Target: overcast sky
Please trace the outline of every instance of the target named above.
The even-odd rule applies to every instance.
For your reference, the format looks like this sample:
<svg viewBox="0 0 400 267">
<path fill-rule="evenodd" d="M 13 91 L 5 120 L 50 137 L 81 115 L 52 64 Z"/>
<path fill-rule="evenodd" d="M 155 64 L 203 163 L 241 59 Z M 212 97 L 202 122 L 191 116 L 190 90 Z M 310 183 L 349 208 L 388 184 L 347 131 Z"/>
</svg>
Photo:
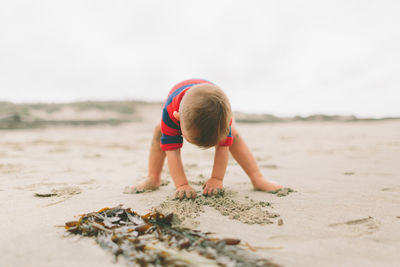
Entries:
<svg viewBox="0 0 400 267">
<path fill-rule="evenodd" d="M 198 77 L 213 81 L 224 89 L 230 98 L 234 109 L 253 112 L 266 112 L 281 115 L 306 115 L 314 113 L 341 114 L 355 114 L 361 116 L 400 116 L 400 1 L 281 1 L 253 1 L 191 0 L 95 1 L 19 1 L 0 1 L 0 100 L 21 102 L 120 99 L 164 100 L 171 86 L 184 79 Z"/>
</svg>

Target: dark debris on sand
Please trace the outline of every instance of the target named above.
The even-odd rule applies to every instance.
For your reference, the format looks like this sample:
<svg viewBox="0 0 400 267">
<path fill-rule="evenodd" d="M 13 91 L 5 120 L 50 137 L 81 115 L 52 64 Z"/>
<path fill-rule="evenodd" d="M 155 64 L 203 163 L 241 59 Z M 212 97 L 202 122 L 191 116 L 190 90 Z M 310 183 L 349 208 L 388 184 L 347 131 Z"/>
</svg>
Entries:
<svg viewBox="0 0 400 267">
<path fill-rule="evenodd" d="M 180 256 L 179 251 L 191 251 L 195 252 L 199 255 L 215 262 L 215 264 L 222 266 L 279 266 L 266 259 L 264 259 L 237 246 L 241 241 L 237 239 L 223 239 L 211 238 L 208 233 L 204 233 L 199 231 L 186 228 L 173 227 L 171 224 L 173 214 L 164 215 L 157 212 L 152 212 L 142 216 L 138 214 L 130 209 L 123 209 L 120 205 L 113 208 L 107 208 L 94 212 L 82 215 L 78 221 L 67 222 L 65 225 L 67 232 L 71 234 L 94 237 L 99 245 L 103 248 L 112 252 L 117 259 L 120 255 L 126 259 L 129 265 L 140 266 L 199 266 L 199 264 L 189 259 Z"/>
<path fill-rule="evenodd" d="M 289 193 L 296 192 L 296 191 L 290 188 L 286 187 L 273 191 L 269 191 L 268 193 L 275 194 L 279 197 L 281 197 L 289 195 Z"/>
</svg>

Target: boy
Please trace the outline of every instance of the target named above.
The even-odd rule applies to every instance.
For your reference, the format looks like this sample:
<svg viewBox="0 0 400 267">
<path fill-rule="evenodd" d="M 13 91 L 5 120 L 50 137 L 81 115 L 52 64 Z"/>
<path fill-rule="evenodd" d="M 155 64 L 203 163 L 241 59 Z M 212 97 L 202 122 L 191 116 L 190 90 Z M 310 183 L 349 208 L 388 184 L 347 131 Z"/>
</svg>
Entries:
<svg viewBox="0 0 400 267">
<path fill-rule="evenodd" d="M 203 148 L 215 147 L 214 164 L 211 177 L 205 183 L 203 187 L 203 195 L 215 195 L 223 186 L 223 181 L 228 161 L 229 151 L 249 177 L 255 190 L 272 191 L 282 187 L 266 180 L 261 173 L 253 156 L 245 142 L 241 138 L 232 119 L 232 113 L 228 98 L 220 88 L 208 81 L 201 79 L 190 79 L 175 85 L 171 90 L 164 104 L 161 123 L 155 127 L 149 158 L 148 171 L 148 177 L 145 182 L 133 188 L 135 190 L 156 190 L 160 185 L 160 177 L 164 162 L 167 157 L 170 174 L 176 187 L 176 196 L 180 198 L 196 198 L 196 192 L 188 183 L 181 159 L 181 149 L 184 137 L 188 142 Z"/>
</svg>

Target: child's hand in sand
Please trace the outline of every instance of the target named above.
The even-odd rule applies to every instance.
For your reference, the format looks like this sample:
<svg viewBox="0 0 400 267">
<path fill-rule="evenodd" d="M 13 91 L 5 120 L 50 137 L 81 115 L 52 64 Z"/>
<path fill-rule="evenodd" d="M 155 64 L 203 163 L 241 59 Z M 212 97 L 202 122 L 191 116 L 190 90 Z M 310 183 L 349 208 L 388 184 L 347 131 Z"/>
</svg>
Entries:
<svg viewBox="0 0 400 267">
<path fill-rule="evenodd" d="M 180 199 L 181 200 L 185 198 L 185 197 L 189 199 L 191 199 L 189 198 L 195 199 L 197 194 L 196 195 L 196 191 L 189 185 L 188 184 L 180 186 L 176 189 L 175 197 Z"/>
<path fill-rule="evenodd" d="M 203 195 L 211 195 L 215 194 L 216 195 L 218 193 L 218 189 L 222 189 L 223 187 L 223 185 L 222 180 L 217 178 L 212 177 L 208 180 L 207 180 L 203 186 Z"/>
<path fill-rule="evenodd" d="M 158 189 L 161 183 L 161 182 L 159 179 L 158 181 L 147 178 L 144 182 L 138 185 L 132 186 L 128 186 L 124 189 L 124 193 L 141 193 L 147 191 L 152 191 Z"/>
</svg>

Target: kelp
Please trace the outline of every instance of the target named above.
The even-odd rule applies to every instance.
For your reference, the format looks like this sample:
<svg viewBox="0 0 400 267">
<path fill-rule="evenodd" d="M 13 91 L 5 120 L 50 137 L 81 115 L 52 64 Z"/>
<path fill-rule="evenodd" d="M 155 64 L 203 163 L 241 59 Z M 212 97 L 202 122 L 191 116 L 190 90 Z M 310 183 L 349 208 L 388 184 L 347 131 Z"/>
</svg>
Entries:
<svg viewBox="0 0 400 267">
<path fill-rule="evenodd" d="M 197 262 L 189 257 L 185 257 L 181 256 L 183 251 L 194 252 L 220 266 L 279 266 L 250 252 L 236 245 L 240 244 L 240 239 L 228 238 L 220 239 L 211 237 L 210 233 L 206 233 L 196 230 L 180 227 L 174 227 L 170 224 L 174 216 L 172 213 L 165 215 L 156 211 L 147 214 L 142 216 L 128 208 L 126 210 L 120 205 L 113 208 L 105 208 L 98 211 L 82 215 L 77 221 L 65 222 L 65 228 L 68 233 L 78 235 L 86 236 L 95 238 L 97 243 L 103 248 L 110 251 L 115 255 L 116 259 L 120 256 L 124 257 L 129 265 L 140 266 L 200 266 Z"/>
</svg>

